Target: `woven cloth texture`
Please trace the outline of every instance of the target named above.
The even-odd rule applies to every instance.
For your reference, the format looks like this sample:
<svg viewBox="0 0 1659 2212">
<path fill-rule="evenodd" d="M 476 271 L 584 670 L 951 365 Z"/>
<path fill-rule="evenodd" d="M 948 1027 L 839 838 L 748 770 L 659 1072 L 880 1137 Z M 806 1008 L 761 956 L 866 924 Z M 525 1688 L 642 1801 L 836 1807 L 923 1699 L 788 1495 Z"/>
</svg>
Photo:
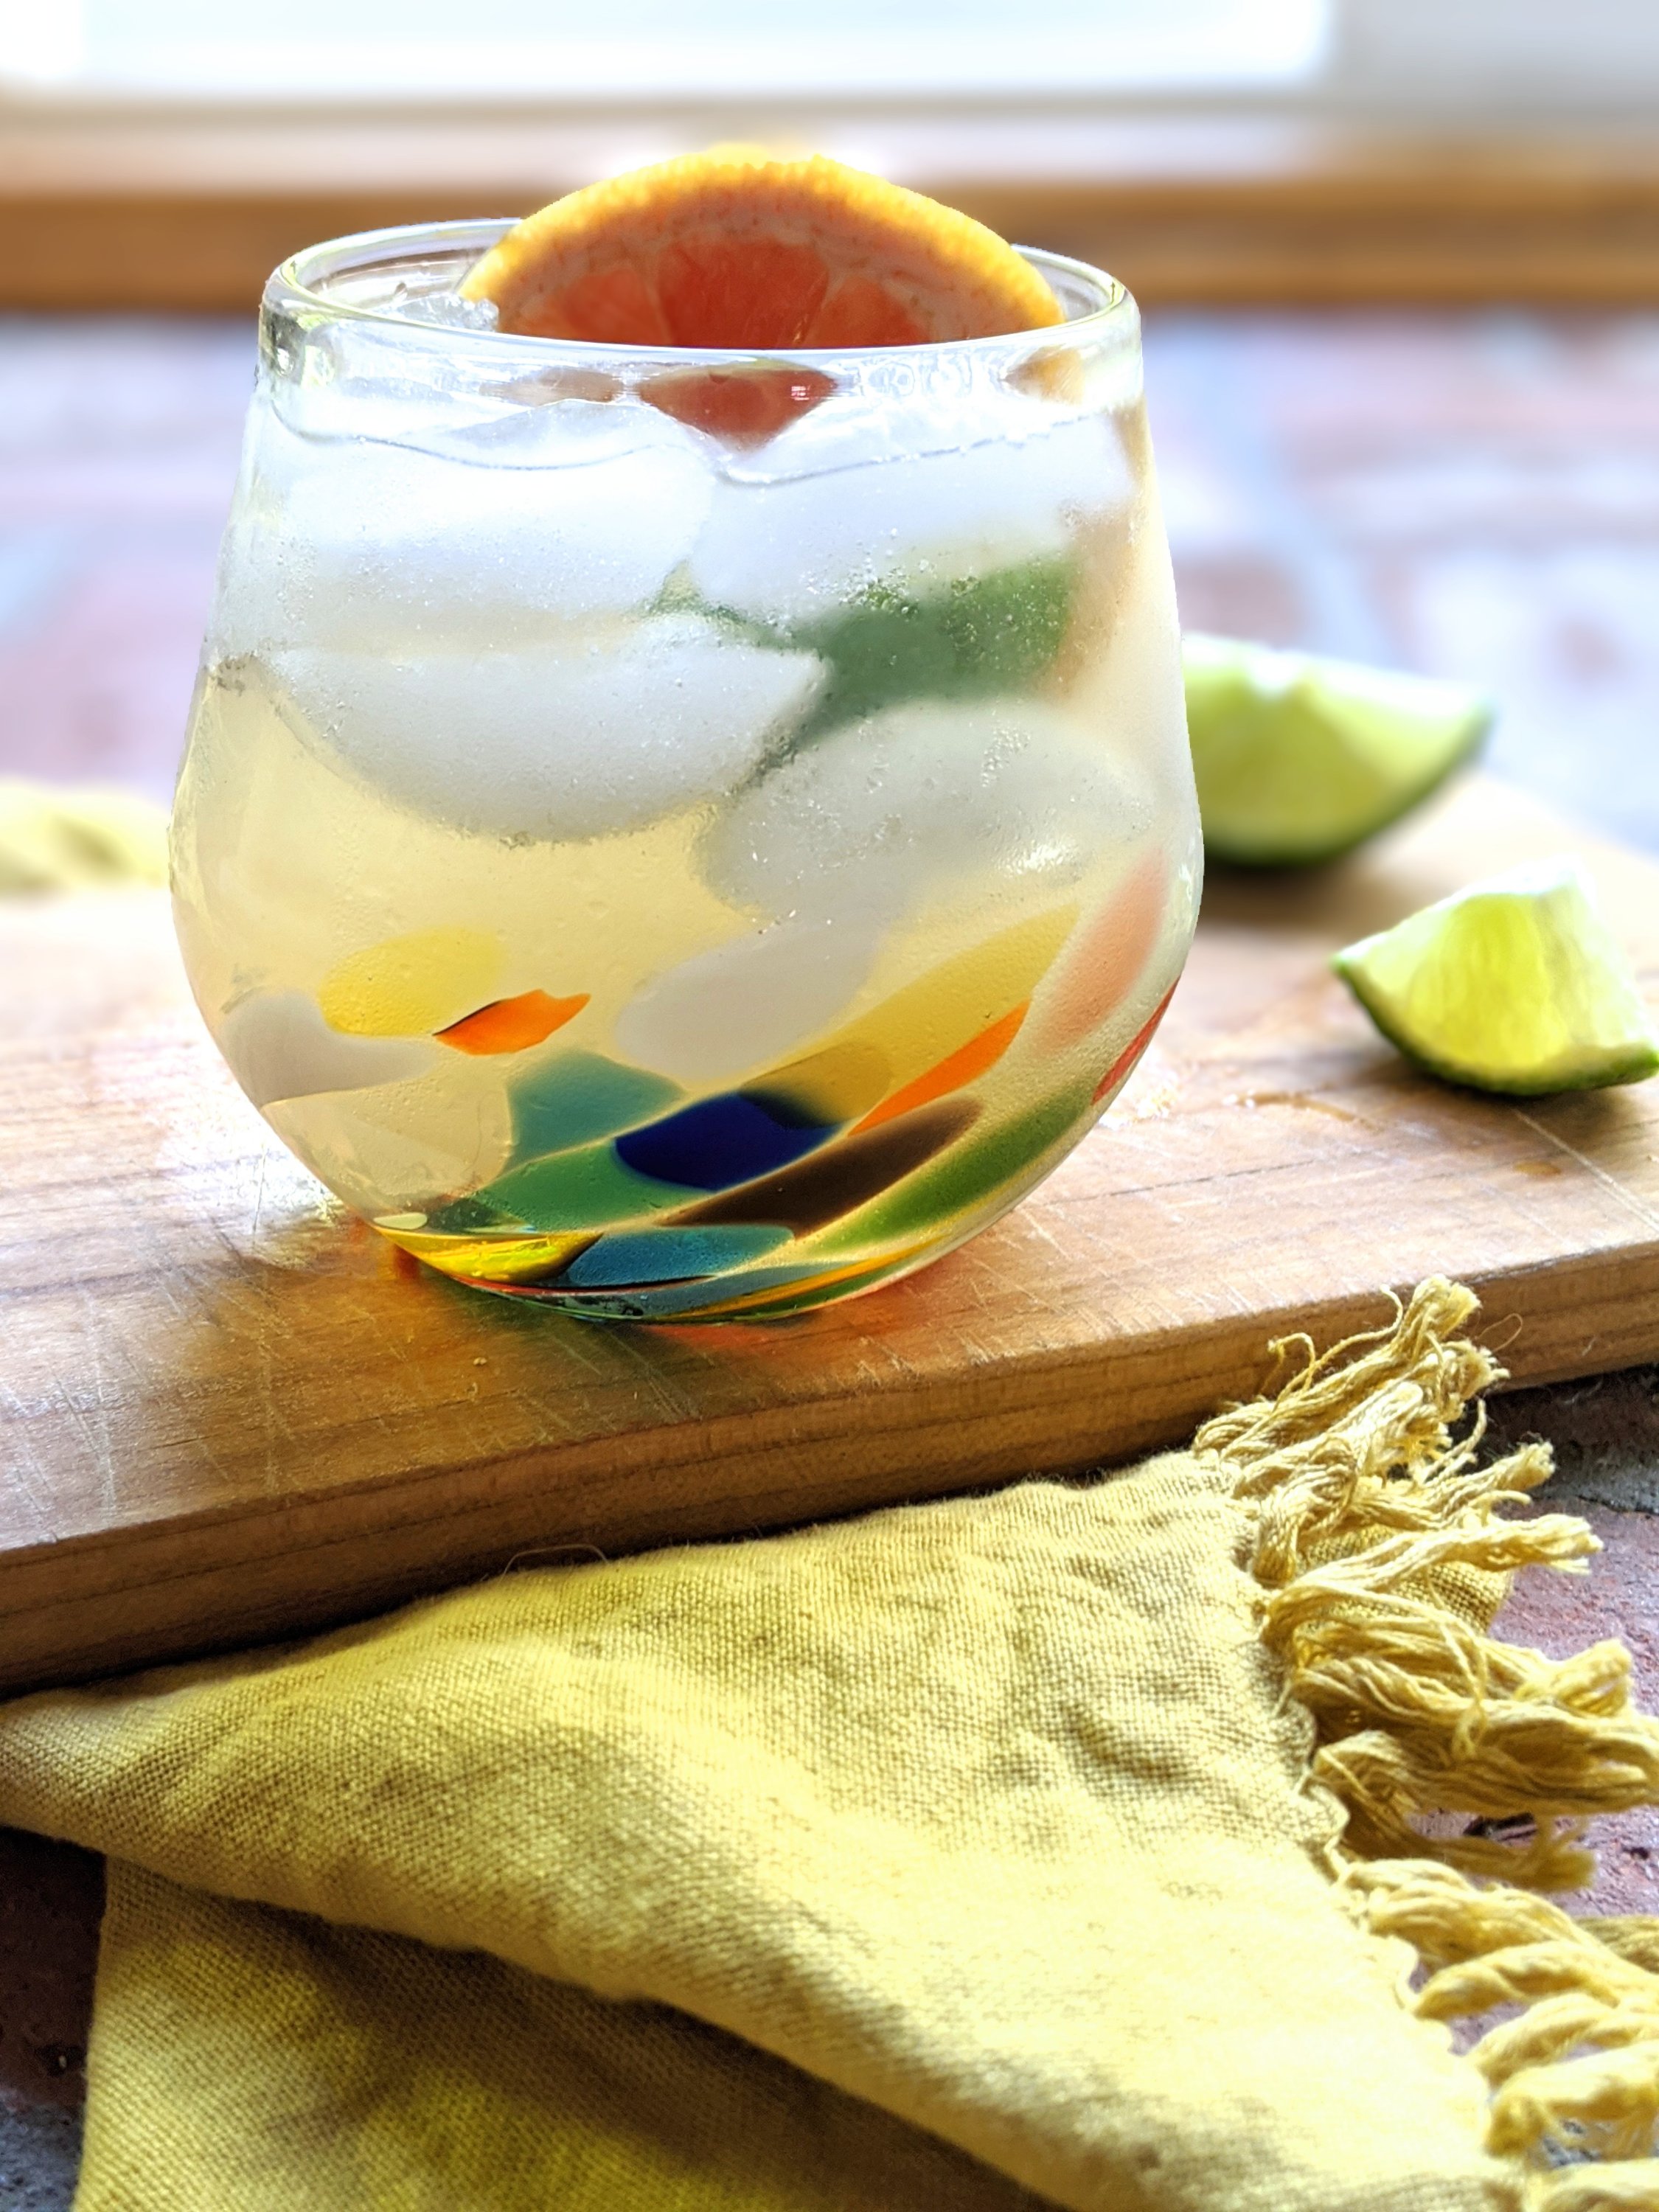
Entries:
<svg viewBox="0 0 1659 2212">
<path fill-rule="evenodd" d="M 1256 1632 L 1249 1511 L 1213 1462 L 1176 1453 L 1096 1485 L 1041 1482 L 775 1538 L 517 1573 L 302 1645 L 22 1700 L 0 1712 L 0 1816 L 112 1854 L 79 2212 L 1007 2212 L 1042 2203 L 1098 2212 L 1468 2212 L 1515 2201 L 1480 2148 L 1484 2095 L 1476 2073 L 1405 2005 L 1407 1947 L 1368 1932 L 1331 1878 L 1334 1803 L 1307 1781 L 1312 1729 Z"/>
</svg>

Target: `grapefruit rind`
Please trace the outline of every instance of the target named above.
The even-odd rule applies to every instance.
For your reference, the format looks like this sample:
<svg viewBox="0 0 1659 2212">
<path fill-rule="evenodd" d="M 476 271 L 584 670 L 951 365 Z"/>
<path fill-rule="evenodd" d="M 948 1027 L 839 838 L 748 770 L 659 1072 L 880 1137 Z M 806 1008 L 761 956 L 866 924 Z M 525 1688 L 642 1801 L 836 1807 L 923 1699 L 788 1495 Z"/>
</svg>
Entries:
<svg viewBox="0 0 1659 2212">
<path fill-rule="evenodd" d="M 1625 955 L 1601 914 L 1589 884 L 1571 859 L 1528 865 L 1476 884 L 1335 953 L 1331 963 L 1382 1034 L 1412 1062 L 1450 1084 L 1503 1095 L 1540 1096 L 1638 1082 L 1659 1072 L 1659 1042 Z"/>
<path fill-rule="evenodd" d="M 1206 635 L 1190 635 L 1182 641 L 1187 709 L 1206 849 L 1212 858 L 1237 866 L 1271 867 L 1316 865 L 1340 857 L 1419 805 L 1478 750 L 1492 723 L 1492 708 L 1480 694 L 1458 684 Z"/>
<path fill-rule="evenodd" d="M 726 148 L 641 168 L 569 193 L 515 225 L 468 273 L 460 296 L 495 304 L 503 331 L 600 343 L 760 350 L 785 347 L 849 349 L 1004 335 L 1059 324 L 1063 313 L 1048 284 L 1012 246 L 983 225 L 926 197 L 820 155 L 781 160 L 749 149 Z"/>
</svg>

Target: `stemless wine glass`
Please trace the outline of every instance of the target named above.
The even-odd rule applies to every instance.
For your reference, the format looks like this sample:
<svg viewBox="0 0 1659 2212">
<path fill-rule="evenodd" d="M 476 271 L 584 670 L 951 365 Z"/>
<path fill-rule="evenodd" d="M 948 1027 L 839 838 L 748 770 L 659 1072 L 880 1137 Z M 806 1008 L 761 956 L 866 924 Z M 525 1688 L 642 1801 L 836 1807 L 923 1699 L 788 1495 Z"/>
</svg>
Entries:
<svg viewBox="0 0 1659 2212">
<path fill-rule="evenodd" d="M 266 288 L 258 379 L 173 818 L 177 925 L 198 1003 L 237 1079 L 286 1143 L 345 1203 L 418 1258 L 465 1282 L 604 1318 L 771 1316 L 870 1288 L 945 1252 L 1013 1205 L 1078 1142 L 1130 1071 L 1176 983 L 1193 931 L 1201 870 L 1170 573 L 1144 421 L 1137 310 L 1120 285 L 1078 263 L 1032 252 L 1067 319 L 1029 334 L 776 359 L 500 335 L 455 289 L 506 224 L 455 222 L 351 238 L 301 252 Z"/>
</svg>

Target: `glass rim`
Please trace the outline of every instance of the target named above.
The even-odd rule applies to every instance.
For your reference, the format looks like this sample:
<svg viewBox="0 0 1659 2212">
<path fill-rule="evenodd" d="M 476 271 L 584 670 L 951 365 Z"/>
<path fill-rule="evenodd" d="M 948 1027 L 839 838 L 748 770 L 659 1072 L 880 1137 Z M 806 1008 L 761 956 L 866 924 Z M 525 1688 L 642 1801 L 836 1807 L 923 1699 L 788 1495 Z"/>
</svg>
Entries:
<svg viewBox="0 0 1659 2212">
<path fill-rule="evenodd" d="M 1015 246 L 1021 258 L 1047 278 L 1060 277 L 1095 302 L 1058 324 L 981 337 L 899 345 L 847 347 L 694 348 L 544 337 L 432 322 L 338 295 L 325 287 L 349 275 L 448 252 L 484 253 L 520 217 L 454 219 L 349 234 L 303 248 L 281 262 L 265 283 L 261 310 L 284 307 L 328 319 L 391 328 L 416 344 L 464 350 L 480 346 L 544 362 L 605 359 L 662 368 L 695 363 L 720 368 L 775 358 L 811 364 L 860 362 L 873 364 L 1036 350 L 1060 341 L 1133 340 L 1139 322 L 1134 298 L 1120 281 L 1086 262 L 1046 249 Z"/>
</svg>

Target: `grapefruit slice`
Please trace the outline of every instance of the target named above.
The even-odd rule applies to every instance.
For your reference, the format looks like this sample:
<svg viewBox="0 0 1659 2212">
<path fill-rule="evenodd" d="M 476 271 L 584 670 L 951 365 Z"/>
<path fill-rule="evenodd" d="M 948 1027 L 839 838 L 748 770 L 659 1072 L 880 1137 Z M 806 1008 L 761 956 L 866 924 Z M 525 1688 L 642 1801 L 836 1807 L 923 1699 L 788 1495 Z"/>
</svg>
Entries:
<svg viewBox="0 0 1659 2212">
<path fill-rule="evenodd" d="M 1005 334 L 1059 324 L 1062 312 L 1049 286 L 1007 243 L 982 225 L 923 196 L 822 156 L 775 159 L 757 149 L 722 148 L 633 171 L 572 192 L 519 223 L 482 258 L 461 284 L 462 297 L 494 302 L 504 332 L 610 343 L 767 351 L 777 349 L 887 347 Z"/>
</svg>

